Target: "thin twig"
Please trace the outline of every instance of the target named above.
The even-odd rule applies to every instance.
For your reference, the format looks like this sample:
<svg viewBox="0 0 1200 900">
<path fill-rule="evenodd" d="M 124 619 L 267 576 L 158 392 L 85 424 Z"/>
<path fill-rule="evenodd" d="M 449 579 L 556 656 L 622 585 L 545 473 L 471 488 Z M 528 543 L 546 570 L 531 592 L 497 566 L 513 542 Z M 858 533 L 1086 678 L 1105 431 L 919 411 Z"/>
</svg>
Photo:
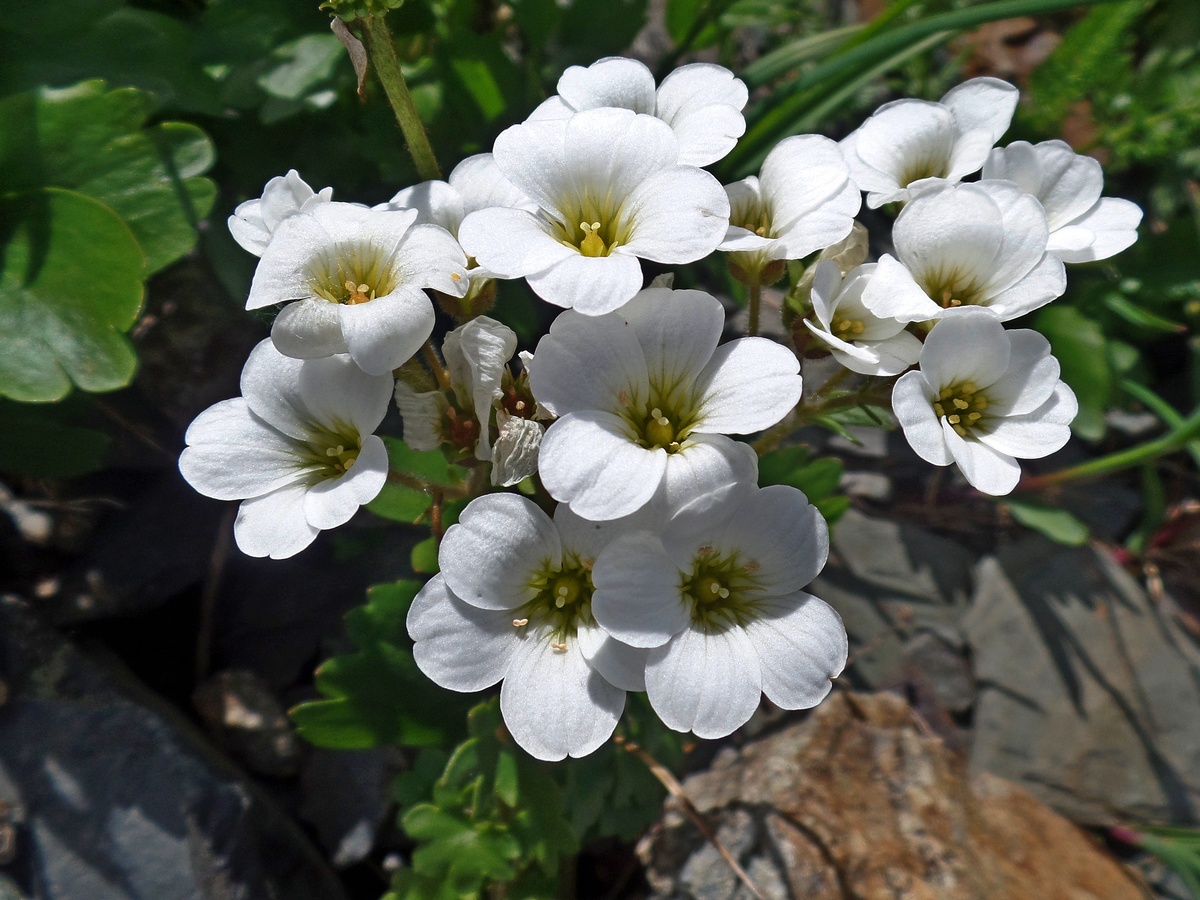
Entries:
<svg viewBox="0 0 1200 900">
<path fill-rule="evenodd" d="M 435 378 L 440 389 L 445 390 L 451 387 L 449 375 L 431 340 L 426 341 L 422 348 L 422 352 L 426 362 Z"/>
<path fill-rule="evenodd" d="M 767 900 L 753 881 L 707 824 L 684 790 L 682 785 L 670 770 L 637 744 L 617 736 L 613 739 L 628 752 L 634 755 L 646 765 L 649 770 L 681 805 L 685 813 L 701 833 L 713 846 L 743 884 L 757 900 Z"/>
<path fill-rule="evenodd" d="M 222 515 L 210 557 L 207 576 L 203 587 L 200 604 L 200 616 L 195 653 L 195 680 L 198 685 L 206 678 L 209 672 L 212 641 L 215 621 L 215 607 L 230 549 L 230 542 L 233 532 L 234 519 L 238 508 L 230 503 Z"/>
</svg>

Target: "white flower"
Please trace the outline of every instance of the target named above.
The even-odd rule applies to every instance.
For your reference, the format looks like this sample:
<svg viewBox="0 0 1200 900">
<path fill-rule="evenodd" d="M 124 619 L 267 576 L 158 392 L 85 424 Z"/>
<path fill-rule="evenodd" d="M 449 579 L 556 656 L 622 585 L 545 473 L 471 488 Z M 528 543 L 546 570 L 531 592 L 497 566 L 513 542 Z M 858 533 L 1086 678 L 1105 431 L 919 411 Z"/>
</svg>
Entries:
<svg viewBox="0 0 1200 900">
<path fill-rule="evenodd" d="M 1005 330 L 995 318 L 981 311 L 966 311 L 938 322 L 924 342 L 918 369 L 901 376 L 893 390 L 892 407 L 908 441 L 919 456 L 934 465 L 945 466 L 955 462 L 971 484 L 985 494 L 1006 495 L 1016 486 L 1021 474 L 1016 458 L 1041 458 L 1061 448 L 1070 437 L 1069 425 L 1079 409 L 1072 390 L 1059 379 L 1060 367 L 1044 337 L 1030 329 Z"/>
<path fill-rule="evenodd" d="M 451 235 L 436 225 L 413 225 L 417 211 L 371 210 L 351 204 L 329 202 L 292 215 L 280 223 L 255 272 L 247 304 L 249 310 L 294 300 L 278 314 L 272 329 L 272 339 L 283 354 L 305 360 L 347 352 L 364 371 L 376 375 L 388 373 L 411 357 L 431 333 L 435 318 L 432 303 L 422 289 L 431 288 L 460 297 L 468 287 L 465 256 Z"/>
<path fill-rule="evenodd" d="M 773 260 L 800 259 L 836 243 L 849 236 L 861 204 L 861 192 L 850 178 L 849 170 L 836 143 L 821 136 L 801 135 L 786 138 L 774 147 L 764 162 L 760 179 L 752 176 L 725 188 L 730 201 L 730 226 L 719 249 L 732 253 L 733 263 L 747 273 L 759 272 Z"/>
<path fill-rule="evenodd" d="M 622 109 L 605 108 L 580 112 L 567 119 L 529 122 L 509 128 L 495 140 L 495 164 L 514 185 L 538 204 L 538 214 L 512 208 L 493 208 L 471 213 L 464 220 L 458 233 L 465 251 L 501 279 L 525 277 L 536 294 L 551 303 L 596 316 L 619 308 L 642 287 L 643 277 L 639 257 L 662 263 L 687 263 L 709 255 L 721 241 L 727 228 L 729 204 L 719 182 L 704 170 L 678 164 L 677 141 L 669 126 L 655 118 Z"/>
<path fill-rule="evenodd" d="M 333 188 L 327 187 L 315 193 L 293 168 L 284 176 L 277 176 L 266 183 L 261 198 L 243 202 L 236 207 L 233 215 L 228 218 L 228 226 L 232 235 L 240 246 L 257 256 L 261 256 L 268 245 L 275 230 L 282 220 L 295 213 L 308 210 L 320 203 L 330 202 Z"/>
<path fill-rule="evenodd" d="M 388 471 L 387 451 L 381 439 L 373 434 L 386 413 L 392 386 L 392 377 L 366 375 L 345 355 L 304 361 L 282 356 L 267 339 L 254 348 L 241 375 L 242 396 L 218 403 L 199 415 L 189 428 L 179 466 L 184 477 L 200 494 L 222 500 L 243 499 L 234 527 L 238 548 L 252 557 L 288 558 L 307 547 L 320 531 L 340 526 L 382 490 Z"/>
<path fill-rule="evenodd" d="M 1012 85 L 994 78 L 974 78 L 954 88 L 937 103 L 907 98 L 882 105 L 861 127 L 840 142 L 854 180 L 868 194 L 867 203 L 870 208 L 910 199 L 910 189 L 927 179 L 936 178 L 955 183 L 982 167 L 991 149 L 1008 128 L 1018 100 L 1018 91 Z"/>
<path fill-rule="evenodd" d="M 1136 204 L 1124 199 L 1102 198 L 1103 173 L 1099 162 L 1089 157 L 1076 154 L 1066 142 L 1054 140 L 1033 145 L 1020 141 L 992 150 L 983 170 L 983 178 L 1012 180 L 1024 191 L 1036 197 L 1045 209 L 1050 231 L 1048 251 L 1068 263 L 1088 262 L 1108 258 L 1132 245 L 1137 239 L 1137 230 L 1143 212 Z"/>
<path fill-rule="evenodd" d="M 394 210 L 403 209 L 414 209 L 418 211 L 417 223 L 438 225 L 456 237 L 463 218 L 472 211 L 494 207 L 536 209 L 535 205 L 510 182 L 506 179 L 497 166 L 491 153 L 482 153 L 465 158 L 451 171 L 447 181 L 436 180 L 424 182 L 398 192 L 384 207 Z"/>
<path fill-rule="evenodd" d="M 669 727 L 705 738 L 723 737 L 745 723 L 758 707 L 761 693 L 782 709 L 813 707 L 825 697 L 847 660 L 847 637 L 839 615 L 826 603 L 802 590 L 824 566 L 828 550 L 827 528 L 820 515 L 799 490 L 784 486 L 757 488 L 733 485 L 702 496 L 673 515 L 658 532 L 628 533 L 608 544 L 595 561 L 592 611 L 601 628 L 625 644 L 649 649 L 645 671 L 646 689 L 653 708 Z"/>
<path fill-rule="evenodd" d="M 815 267 L 810 299 L 817 324 L 805 319 L 804 324 L 825 343 L 836 360 L 851 371 L 868 375 L 892 376 L 902 372 L 918 360 L 921 350 L 921 341 L 905 330 L 905 325 L 893 319 L 881 319 L 872 314 L 862 303 L 862 295 L 876 268 L 875 264 L 860 265 L 844 277 L 837 262 L 829 259 L 819 261 Z"/>
<path fill-rule="evenodd" d="M 689 64 L 676 69 L 666 77 L 656 91 L 653 75 L 644 64 L 628 58 L 608 57 L 586 67 L 572 66 L 565 70 L 557 85 L 558 94 L 545 101 L 529 116 L 529 121 L 569 118 L 574 112 L 605 107 L 615 107 L 655 116 L 671 126 L 679 143 L 679 163 L 705 167 L 724 157 L 746 130 L 742 111 L 748 99 L 748 91 L 744 83 L 722 66 L 705 63 Z"/>
<path fill-rule="evenodd" d="M 694 493 L 696 484 L 707 484 L 714 473 L 741 470 L 748 447 L 725 435 L 753 433 L 775 424 L 797 404 L 802 386 L 797 358 L 787 348 L 763 338 L 743 338 L 718 347 L 725 317 L 719 301 L 702 291 L 645 289 L 618 312 L 591 318 L 569 311 L 560 315 L 538 345 L 529 380 L 536 400 L 560 418 L 548 427 L 539 455 L 540 478 L 551 495 L 585 518 L 600 521 L 622 517 L 642 507 L 663 487 L 672 500 Z"/>
<path fill-rule="evenodd" d="M 534 419 L 511 415 L 503 410 L 497 410 L 498 437 L 492 449 L 492 467 L 491 482 L 494 486 L 506 487 L 516 485 L 536 472 L 540 446 L 546 430 L 543 424 Z"/>
<path fill-rule="evenodd" d="M 528 499 L 508 493 L 487 495 L 472 501 L 445 535 L 438 554 L 441 572 L 422 589 L 411 606 L 407 622 L 417 666 L 441 687 L 464 692 L 480 690 L 502 680 L 501 708 L 508 729 L 517 743 L 540 760 L 586 756 L 609 738 L 623 709 L 626 690 L 643 690 L 644 652 L 618 643 L 597 627 L 591 612 L 593 562 L 603 545 L 629 523 L 602 526 L 580 520 L 561 505 L 552 520 Z"/>
<path fill-rule="evenodd" d="M 1047 254 L 1048 226 L 1040 204 L 1010 181 L 988 181 L 968 184 L 930 186 L 909 202 L 896 220 L 892 237 L 896 255 L 885 254 L 880 260 L 862 296 L 863 305 L 877 316 L 907 322 L 931 320 L 958 313 L 960 307 L 983 306 L 1004 322 L 1041 307 L 1063 293 L 1066 285 L 1065 267 L 1057 257 Z"/>
</svg>

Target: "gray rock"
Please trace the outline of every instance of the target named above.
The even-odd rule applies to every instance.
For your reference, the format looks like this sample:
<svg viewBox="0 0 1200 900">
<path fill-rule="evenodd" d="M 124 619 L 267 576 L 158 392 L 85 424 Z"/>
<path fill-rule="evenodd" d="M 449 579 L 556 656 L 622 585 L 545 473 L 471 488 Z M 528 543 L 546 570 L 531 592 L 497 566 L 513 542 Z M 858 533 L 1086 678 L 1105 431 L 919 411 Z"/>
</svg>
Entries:
<svg viewBox="0 0 1200 900">
<path fill-rule="evenodd" d="M 257 674 L 248 670 L 228 670 L 216 674 L 198 687 L 193 694 L 193 705 L 222 748 L 251 771 L 278 777 L 293 775 L 299 770 L 300 742 L 281 704 Z"/>
<path fill-rule="evenodd" d="M 389 786 L 401 767 L 400 752 L 392 748 L 342 751 L 316 748 L 309 755 L 301 772 L 304 797 L 300 816 L 315 827 L 321 845 L 325 848 L 335 867 L 349 866 L 364 859 L 375 846 L 377 836 L 392 809 Z"/>
<path fill-rule="evenodd" d="M 1024 541 L 980 563 L 973 608 L 964 622 L 980 687 L 970 761 L 972 772 L 989 771 L 1014 781 L 1076 821 L 1106 825 L 1117 818 L 1192 824 L 1200 823 L 1200 648 L 1184 629 L 1157 607 L 1131 576 L 1099 550 L 1064 548 L 1038 536 Z"/>
<path fill-rule="evenodd" d="M 93 659 L 42 624 L 20 600 L 0 598 L 0 678 L 8 685 L 8 701 L 0 710 L 0 799 L 19 812 L 15 870 L 28 874 L 19 887 L 38 900 L 336 900 L 345 897 L 340 884 L 289 819 L 210 748 L 194 728 L 141 687 L 114 662 Z"/>
</svg>

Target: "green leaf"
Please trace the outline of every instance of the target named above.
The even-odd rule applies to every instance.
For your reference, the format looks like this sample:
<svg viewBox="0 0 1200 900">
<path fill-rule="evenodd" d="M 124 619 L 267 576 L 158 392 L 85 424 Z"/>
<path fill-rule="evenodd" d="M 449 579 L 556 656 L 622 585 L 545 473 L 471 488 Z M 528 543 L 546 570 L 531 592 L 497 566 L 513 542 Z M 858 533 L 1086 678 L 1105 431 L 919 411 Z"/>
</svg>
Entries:
<svg viewBox="0 0 1200 900">
<path fill-rule="evenodd" d="M 440 450 L 418 451 L 412 449 L 400 439 L 384 437 L 384 441 L 388 451 L 390 466 L 393 471 L 404 474 L 430 485 L 448 487 L 460 485 L 467 475 L 467 470 L 459 466 L 451 465 Z"/>
<path fill-rule="evenodd" d="M 406 648 L 412 646 L 406 627 L 406 616 L 414 598 L 423 586 L 421 582 L 410 579 L 372 585 L 367 592 L 368 603 L 350 611 L 345 618 L 346 633 L 358 647 L 365 648 L 374 643 L 385 643 Z"/>
<path fill-rule="evenodd" d="M 26 191 L 44 186 L 71 189 L 107 205 L 124 220 L 146 255 L 148 274 L 155 273 L 188 252 L 197 240 L 196 222 L 209 212 L 216 196 L 215 184 L 200 176 L 215 161 L 212 143 L 195 125 L 172 121 L 149 127 L 143 126 L 152 109 L 150 96 L 132 89 L 107 90 L 102 81 L 88 81 L 63 89 L 46 88 L 0 100 L 0 191 Z"/>
<path fill-rule="evenodd" d="M 435 538 L 431 537 L 420 542 L 412 548 L 410 563 L 413 571 L 422 574 L 435 574 L 439 571 L 438 552 L 438 545 Z"/>
<path fill-rule="evenodd" d="M 1072 307 L 1064 306 L 1053 306 L 1041 309 L 1035 320 L 1035 327 L 1049 340 L 1054 356 L 1060 361 L 1062 378 L 1073 390 L 1078 398 L 1080 411 L 1071 427 L 1076 433 L 1089 440 L 1097 440 L 1103 436 L 1105 429 L 1104 414 L 1112 396 L 1113 378 L 1101 326 Z"/>
<path fill-rule="evenodd" d="M 337 37 L 331 34 L 308 34 L 277 47 L 272 55 L 277 65 L 257 80 L 258 85 L 269 95 L 288 100 L 300 100 L 330 80 L 339 62 L 347 56 Z"/>
<path fill-rule="evenodd" d="M 1081 546 L 1087 543 L 1089 538 L 1089 529 L 1083 522 L 1066 510 L 1049 507 L 1030 501 L 1008 499 L 1006 504 L 1014 519 L 1023 525 L 1039 532 L 1054 541 L 1069 546 Z"/>
<path fill-rule="evenodd" d="M 390 482 L 385 484 L 379 495 L 366 506 L 369 511 L 383 518 L 410 524 L 416 523 L 426 512 L 432 504 L 432 499 L 427 492 Z"/>
<path fill-rule="evenodd" d="M 667 0 L 665 15 L 665 22 L 668 34 L 677 46 L 687 45 L 689 49 L 701 49 L 714 43 L 719 39 L 720 31 L 715 22 L 707 19 L 712 15 L 714 6 L 718 5 L 716 0 Z"/>
<path fill-rule="evenodd" d="M 112 440 L 107 434 L 93 429 L 74 426 L 65 421 L 63 404 L 47 405 L 30 405 L 0 400 L 0 472 L 29 476 L 56 478 L 72 477 L 95 471 L 102 467 Z"/>
<path fill-rule="evenodd" d="M 516 807 L 520 799 L 520 782 L 518 774 L 517 760 L 512 752 L 502 749 L 498 755 L 494 779 L 494 791 L 497 798 L 509 807 Z"/>
<path fill-rule="evenodd" d="M 833 495 L 811 501 L 829 525 L 833 525 L 852 505 L 849 497 L 844 495 Z"/>
<path fill-rule="evenodd" d="M 450 814 L 430 804 L 423 804 L 409 810 L 402 818 L 401 824 L 409 835 L 423 844 L 412 853 L 413 868 L 419 873 L 434 875 L 448 872 L 452 879 L 509 881 L 517 874 L 512 862 L 520 857 L 521 848 L 516 839 L 504 829 L 489 822 L 473 824 Z"/>
<path fill-rule="evenodd" d="M 319 746 L 343 749 L 360 749 L 387 745 L 428 746 L 445 744 L 461 731 L 460 721 L 467 705 L 464 701 L 436 687 L 417 667 L 409 651 L 379 642 L 362 652 L 332 658 L 317 670 L 316 686 L 327 699 L 303 703 L 291 710 L 291 718 L 304 738 Z"/>
<path fill-rule="evenodd" d="M 1183 333 L 1187 331 L 1187 326 L 1169 320 L 1133 303 L 1119 293 L 1107 293 L 1102 301 L 1106 307 L 1126 321 L 1136 326 L 1151 330 L 1172 333 Z"/>
<path fill-rule="evenodd" d="M 0 284 L 0 394 L 24 401 L 53 401 L 65 396 L 73 383 L 88 391 L 112 390 L 130 383 L 137 359 L 124 334 L 132 325 L 141 306 L 144 257 L 128 227 L 110 208 L 78 193 L 52 188 L 0 199 L 0 244 L 4 244 Z"/>
<path fill-rule="evenodd" d="M 780 448 L 763 455 L 759 460 L 759 485 L 782 484 L 791 472 L 806 465 L 811 458 L 811 453 L 807 446 L 801 445 L 795 445 Z"/>
</svg>

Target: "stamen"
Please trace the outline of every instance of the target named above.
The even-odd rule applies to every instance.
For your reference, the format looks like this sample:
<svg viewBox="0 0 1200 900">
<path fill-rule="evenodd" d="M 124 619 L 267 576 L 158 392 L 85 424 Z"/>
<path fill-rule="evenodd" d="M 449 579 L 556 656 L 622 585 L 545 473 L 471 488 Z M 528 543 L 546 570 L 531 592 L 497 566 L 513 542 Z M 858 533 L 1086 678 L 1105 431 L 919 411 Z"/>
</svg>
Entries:
<svg viewBox="0 0 1200 900">
<path fill-rule="evenodd" d="M 568 645 L 564 643 L 560 643 L 552 642 L 551 646 L 555 651 L 560 652 L 564 652 L 568 649 Z"/>
<path fill-rule="evenodd" d="M 607 256 L 610 248 L 606 246 L 605 242 L 598 232 L 601 227 L 601 223 L 597 221 L 592 223 L 582 222 L 578 225 L 585 235 L 579 245 L 579 250 L 582 255 L 589 257 Z"/>
<path fill-rule="evenodd" d="M 512 623 L 514 627 L 519 628 L 523 627 L 528 625 L 529 619 L 527 618 L 516 618 L 518 619 L 513 619 Z"/>
</svg>

